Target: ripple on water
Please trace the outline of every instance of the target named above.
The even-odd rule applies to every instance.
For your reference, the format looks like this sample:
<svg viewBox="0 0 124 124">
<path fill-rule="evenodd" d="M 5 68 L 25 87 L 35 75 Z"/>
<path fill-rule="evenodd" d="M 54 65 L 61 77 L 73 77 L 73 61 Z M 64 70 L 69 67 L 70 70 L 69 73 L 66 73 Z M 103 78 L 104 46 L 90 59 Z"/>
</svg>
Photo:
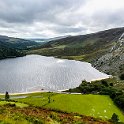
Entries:
<svg viewBox="0 0 124 124">
<path fill-rule="evenodd" d="M 108 75 L 105 74 L 100 72 L 91 66 L 91 64 L 86 62 L 82 62 L 71 60 L 57 59 L 52 57 L 48 57 L 37 55 L 28 55 L 28 56 L 11 59 L 1 60 L 0 63 L 0 92 L 4 92 L 6 91 L 14 93 L 19 92 L 23 92 L 34 91 L 43 89 L 48 90 L 53 90 L 53 91 L 66 89 L 71 88 L 73 88 L 79 86 L 82 80 L 86 80 L 88 81 L 105 78 L 108 78 Z"/>
</svg>

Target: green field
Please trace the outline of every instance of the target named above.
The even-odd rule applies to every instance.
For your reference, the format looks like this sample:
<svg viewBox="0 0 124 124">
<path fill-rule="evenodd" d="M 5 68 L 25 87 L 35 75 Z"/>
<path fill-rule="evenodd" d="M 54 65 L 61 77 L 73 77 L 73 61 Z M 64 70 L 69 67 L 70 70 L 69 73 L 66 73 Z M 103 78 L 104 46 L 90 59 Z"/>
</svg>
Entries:
<svg viewBox="0 0 124 124">
<path fill-rule="evenodd" d="M 1 101 L 0 102 L 0 106 L 2 106 L 8 104 L 15 104 L 17 108 L 18 107 L 23 108 L 24 107 L 28 107 L 28 105 L 23 103 L 20 103 L 16 102 L 18 103 L 13 102 Z"/>
<path fill-rule="evenodd" d="M 115 106 L 113 102 L 109 97 L 110 96 L 100 95 L 91 95 L 67 94 L 48 93 L 34 93 L 32 94 L 28 94 L 26 98 L 22 98 L 16 99 L 17 101 L 22 102 L 33 105 L 34 106 L 39 106 L 41 107 L 54 109 L 68 112 L 72 112 L 86 115 L 91 116 L 98 118 L 107 119 L 107 120 L 111 118 L 112 114 L 115 113 L 119 116 L 120 121 L 124 122 L 124 116 L 120 110 Z M 48 96 L 50 96 L 50 103 L 47 101 L 49 101 Z"/>
</svg>

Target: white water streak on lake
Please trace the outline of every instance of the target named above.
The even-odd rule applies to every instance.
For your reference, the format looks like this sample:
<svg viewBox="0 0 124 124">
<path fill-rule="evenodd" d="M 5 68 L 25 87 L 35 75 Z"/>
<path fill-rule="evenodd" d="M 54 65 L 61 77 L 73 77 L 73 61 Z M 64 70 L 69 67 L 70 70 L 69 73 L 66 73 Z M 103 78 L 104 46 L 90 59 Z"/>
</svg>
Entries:
<svg viewBox="0 0 124 124">
<path fill-rule="evenodd" d="M 37 55 L 28 55 L 28 56 L 10 59 L 0 60 L 0 92 L 4 92 L 6 91 L 14 93 L 15 92 L 28 92 L 28 91 L 45 89 L 52 90 L 61 90 L 65 89 L 72 88 L 79 86 L 82 80 L 86 80 L 89 81 L 102 78 L 108 78 L 108 75 L 102 73 L 97 70 L 91 66 L 91 64 L 86 62 L 82 62 L 71 60 L 57 59 L 52 57 L 48 57 Z"/>
</svg>

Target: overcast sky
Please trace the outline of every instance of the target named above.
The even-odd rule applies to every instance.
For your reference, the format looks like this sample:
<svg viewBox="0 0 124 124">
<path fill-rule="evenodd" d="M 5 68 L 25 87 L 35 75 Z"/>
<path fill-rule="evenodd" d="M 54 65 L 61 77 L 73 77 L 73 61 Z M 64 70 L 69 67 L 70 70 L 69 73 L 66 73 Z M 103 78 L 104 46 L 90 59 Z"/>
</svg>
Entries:
<svg viewBox="0 0 124 124">
<path fill-rule="evenodd" d="M 0 0 L 0 35 L 5 35 L 24 38 L 46 38 L 59 36 L 68 35 L 73 35 L 84 34 L 94 32 L 111 28 L 120 27 L 124 26 L 124 0 Z"/>
</svg>

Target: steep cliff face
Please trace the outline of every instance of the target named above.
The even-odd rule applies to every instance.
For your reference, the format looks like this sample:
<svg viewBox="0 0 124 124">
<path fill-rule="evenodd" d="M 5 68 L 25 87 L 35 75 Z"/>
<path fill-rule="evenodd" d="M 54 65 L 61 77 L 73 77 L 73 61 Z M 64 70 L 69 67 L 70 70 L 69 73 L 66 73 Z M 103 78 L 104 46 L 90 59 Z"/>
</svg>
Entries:
<svg viewBox="0 0 124 124">
<path fill-rule="evenodd" d="M 120 74 L 124 73 L 124 34 L 123 32 L 115 44 L 111 49 L 110 52 L 101 57 L 96 61 L 92 64 L 98 69 L 106 73 L 108 73 L 114 75 L 122 75 Z"/>
</svg>

